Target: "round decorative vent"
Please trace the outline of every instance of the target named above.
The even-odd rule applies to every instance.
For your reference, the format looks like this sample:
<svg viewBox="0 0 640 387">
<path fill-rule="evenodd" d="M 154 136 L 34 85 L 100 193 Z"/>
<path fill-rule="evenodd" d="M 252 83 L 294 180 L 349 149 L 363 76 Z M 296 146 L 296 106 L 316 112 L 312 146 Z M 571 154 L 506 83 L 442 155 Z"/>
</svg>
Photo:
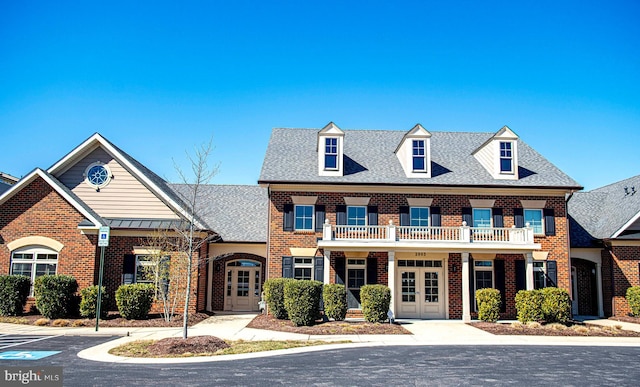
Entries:
<svg viewBox="0 0 640 387">
<path fill-rule="evenodd" d="M 99 189 L 104 187 L 110 183 L 111 177 L 111 173 L 107 166 L 99 161 L 88 166 L 85 172 L 86 182 L 94 188 Z"/>
</svg>

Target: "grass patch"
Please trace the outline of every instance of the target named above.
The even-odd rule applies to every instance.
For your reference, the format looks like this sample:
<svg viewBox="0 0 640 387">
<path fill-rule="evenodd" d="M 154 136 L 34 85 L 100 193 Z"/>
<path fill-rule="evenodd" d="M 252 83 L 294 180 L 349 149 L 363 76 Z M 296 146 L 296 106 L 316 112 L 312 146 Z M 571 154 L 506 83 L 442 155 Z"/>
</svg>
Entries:
<svg viewBox="0 0 640 387">
<path fill-rule="evenodd" d="M 208 352 L 199 353 L 195 352 L 187 352 L 180 354 L 154 355 L 149 352 L 149 347 L 155 343 L 155 340 L 138 340 L 114 348 L 108 351 L 110 354 L 118 356 L 129 357 L 157 358 L 164 357 L 187 357 L 210 356 L 251 353 L 276 350 L 339 343 L 349 343 L 350 341 L 327 342 L 323 341 L 245 341 L 241 340 L 237 341 L 226 341 L 231 347 L 213 352 Z"/>
<path fill-rule="evenodd" d="M 29 320 L 24 317 L 14 316 L 0 316 L 0 323 L 4 323 L 19 324 L 27 325 L 29 324 Z"/>
</svg>

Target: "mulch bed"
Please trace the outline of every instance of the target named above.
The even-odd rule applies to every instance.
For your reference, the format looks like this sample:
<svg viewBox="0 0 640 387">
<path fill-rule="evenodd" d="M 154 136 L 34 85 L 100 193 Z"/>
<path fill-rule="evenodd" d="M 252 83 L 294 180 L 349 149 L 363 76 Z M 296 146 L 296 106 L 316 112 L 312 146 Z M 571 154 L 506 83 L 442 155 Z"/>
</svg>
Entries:
<svg viewBox="0 0 640 387">
<path fill-rule="evenodd" d="M 624 316 L 618 316 L 614 317 L 610 317 L 609 319 L 611 320 L 625 322 L 640 324 L 640 317 Z"/>
<path fill-rule="evenodd" d="M 198 354 L 209 353 L 214 353 L 218 350 L 231 347 L 223 340 L 213 336 L 193 336 L 186 339 L 174 337 L 162 339 L 157 341 L 148 347 L 148 350 L 151 355 L 157 356 L 178 355 L 183 355 L 186 353 Z"/>
<path fill-rule="evenodd" d="M 576 324 L 563 329 L 558 325 L 541 325 L 537 327 L 532 327 L 522 324 L 492 323 L 485 322 L 475 322 L 468 325 L 496 335 L 524 335 L 547 336 L 579 336 L 602 337 L 640 337 L 640 332 L 611 328 L 599 327 L 590 325 Z"/>
<path fill-rule="evenodd" d="M 281 320 L 277 319 L 272 315 L 258 315 L 249 323 L 247 327 L 251 328 L 278 331 L 304 334 L 311 335 L 344 335 L 367 334 L 412 334 L 399 324 L 379 323 L 372 323 L 361 321 L 332 321 L 324 322 L 321 320 L 316 321 L 313 326 L 303 326 L 297 327 L 289 320 Z"/>
<path fill-rule="evenodd" d="M 99 323 L 100 327 L 181 327 L 183 323 L 182 315 L 177 315 L 173 317 L 172 321 L 166 322 L 160 314 L 149 314 L 147 319 L 141 320 L 128 320 L 122 317 L 116 312 L 111 312 L 105 319 L 101 319 Z M 58 320 L 66 320 L 69 324 L 57 325 L 58 326 L 95 326 L 95 319 L 77 318 L 66 318 Z M 189 315 L 188 325 L 192 326 L 210 317 L 212 314 L 204 313 L 197 313 Z M 36 321 L 43 319 L 44 317 L 38 314 L 28 314 L 20 317 L 26 319 L 29 325 L 35 325 Z M 52 320 L 48 323 L 40 326 L 57 326 L 53 323 L 57 320 Z"/>
</svg>

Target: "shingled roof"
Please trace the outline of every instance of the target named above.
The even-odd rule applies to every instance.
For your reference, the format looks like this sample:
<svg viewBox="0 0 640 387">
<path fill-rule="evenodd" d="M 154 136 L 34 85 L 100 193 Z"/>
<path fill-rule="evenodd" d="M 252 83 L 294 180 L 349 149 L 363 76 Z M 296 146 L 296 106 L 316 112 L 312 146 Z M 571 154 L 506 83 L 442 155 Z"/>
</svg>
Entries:
<svg viewBox="0 0 640 387">
<path fill-rule="evenodd" d="M 518 140 L 519 180 L 496 180 L 490 174 L 471 154 L 495 133 L 441 132 L 432 132 L 431 142 L 432 178 L 407 178 L 394 151 L 407 131 L 367 130 L 344 130 L 344 176 L 318 176 L 317 137 L 319 129 L 297 129 L 275 128 L 272 132 L 258 183 L 324 183 L 347 184 L 386 184 L 440 186 L 464 186 L 560 188 L 572 190 L 579 190 L 581 186 L 521 140 Z"/>
<path fill-rule="evenodd" d="M 571 225 L 571 242 L 573 247 L 587 247 L 590 243 L 589 239 L 596 240 L 623 237 L 627 234 L 624 229 L 629 223 L 638 218 L 640 211 L 640 175 L 590 191 L 574 193 L 568 203 L 568 212 L 573 221 Z M 638 229 L 629 233 L 638 234 Z"/>
</svg>

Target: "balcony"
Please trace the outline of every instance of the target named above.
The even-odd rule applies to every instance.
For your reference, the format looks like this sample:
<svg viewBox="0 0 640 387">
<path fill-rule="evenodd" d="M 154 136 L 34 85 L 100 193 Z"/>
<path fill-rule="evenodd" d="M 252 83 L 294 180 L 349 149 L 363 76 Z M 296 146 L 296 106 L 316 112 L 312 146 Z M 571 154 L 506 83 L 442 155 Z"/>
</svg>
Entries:
<svg viewBox="0 0 640 387">
<path fill-rule="evenodd" d="M 442 248 L 467 250 L 471 249 L 478 250 L 500 249 L 511 250 L 532 250 L 539 249 L 540 245 L 535 243 L 533 229 L 528 225 L 524 228 L 497 228 L 469 227 L 464 223 L 458 227 L 436 227 L 396 226 L 391 221 L 389 225 L 377 226 L 332 225 L 327 221 L 324 226 L 322 239 L 318 241 L 319 247 L 342 247 L 346 248 L 359 246 L 398 248 Z"/>
</svg>

